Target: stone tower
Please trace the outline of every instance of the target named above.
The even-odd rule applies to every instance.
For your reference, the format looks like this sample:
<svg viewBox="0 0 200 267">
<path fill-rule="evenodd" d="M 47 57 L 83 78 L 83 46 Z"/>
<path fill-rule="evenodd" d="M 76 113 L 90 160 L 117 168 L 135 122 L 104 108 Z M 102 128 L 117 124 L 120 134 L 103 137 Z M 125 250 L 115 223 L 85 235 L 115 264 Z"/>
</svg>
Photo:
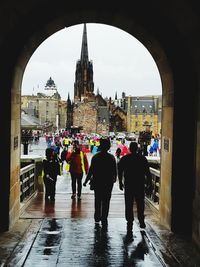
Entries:
<svg viewBox="0 0 200 267">
<path fill-rule="evenodd" d="M 84 25 L 82 41 L 81 55 L 80 60 L 77 61 L 76 66 L 75 78 L 74 89 L 74 101 L 75 103 L 84 101 L 84 99 L 91 101 L 94 99 L 94 95 L 93 90 L 94 92 L 93 72 L 93 66 L 92 61 L 89 61 L 88 56 L 87 32 L 86 28 L 86 24 L 84 22 Z"/>
</svg>

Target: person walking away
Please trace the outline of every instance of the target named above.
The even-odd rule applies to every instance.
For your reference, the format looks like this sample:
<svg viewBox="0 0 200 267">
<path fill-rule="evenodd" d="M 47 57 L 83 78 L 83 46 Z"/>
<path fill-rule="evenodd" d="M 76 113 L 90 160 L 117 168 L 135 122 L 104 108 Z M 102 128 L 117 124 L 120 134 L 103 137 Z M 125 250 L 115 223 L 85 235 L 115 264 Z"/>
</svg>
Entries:
<svg viewBox="0 0 200 267">
<path fill-rule="evenodd" d="M 71 154 L 67 157 L 67 161 L 70 165 L 69 167 L 69 171 L 71 175 L 72 194 L 71 198 L 74 199 L 76 198 L 76 191 L 77 193 L 78 200 L 81 200 L 82 184 L 82 182 L 83 174 L 87 174 L 88 172 L 89 165 L 86 153 L 85 154 L 82 150 L 81 152 L 80 146 L 78 140 L 74 140 L 73 143 L 73 150 Z"/>
<path fill-rule="evenodd" d="M 96 145 L 97 144 L 94 144 L 92 152 L 92 155 L 95 155 L 97 153 L 97 149 L 98 149 Z"/>
<path fill-rule="evenodd" d="M 117 163 L 118 163 L 121 157 L 121 148 L 118 147 L 116 150 L 115 154 Z"/>
<path fill-rule="evenodd" d="M 60 142 L 59 141 L 55 141 L 53 148 L 54 148 L 54 151 L 59 157 L 60 153 Z"/>
<path fill-rule="evenodd" d="M 154 153 L 153 147 L 154 146 L 150 145 L 149 150 L 149 156 L 153 156 L 153 151 Z"/>
<path fill-rule="evenodd" d="M 62 150 L 60 158 L 61 158 L 62 164 L 62 172 L 63 170 L 64 165 L 65 166 L 68 153 L 68 150 L 66 146 L 63 146 L 63 150 Z"/>
<path fill-rule="evenodd" d="M 102 228 L 107 229 L 108 222 L 107 219 L 108 218 L 110 202 L 113 186 L 116 181 L 117 173 L 117 168 L 115 156 L 108 152 L 110 148 L 110 141 L 106 139 L 100 139 L 100 151 L 95 154 L 92 158 L 90 167 L 88 173 L 84 182 L 82 186 L 86 186 L 87 183 L 90 179 L 90 182 L 93 181 L 94 187 L 94 206 L 95 210 L 94 213 L 94 217 L 95 223 L 99 223 L 101 220 Z"/>
<path fill-rule="evenodd" d="M 123 156 L 120 160 L 118 164 L 118 170 L 119 186 L 120 190 L 124 189 L 125 205 L 125 216 L 127 223 L 127 233 L 132 235 L 132 230 L 134 218 L 133 207 L 134 201 L 136 202 L 137 210 L 137 214 L 140 226 L 141 229 L 146 227 L 144 220 L 144 210 L 145 206 L 144 202 L 145 194 L 145 183 L 150 191 L 152 188 L 152 179 L 150 171 L 148 162 L 145 156 L 141 155 L 141 153 L 137 153 L 138 148 L 138 144 L 135 142 L 131 142 L 129 146 L 130 154 Z"/>
<path fill-rule="evenodd" d="M 44 177 L 43 177 L 45 188 L 45 198 L 46 202 L 50 198 L 51 201 L 55 201 L 55 194 L 57 178 L 57 175 L 60 175 L 60 164 L 56 154 L 54 156 L 55 153 L 53 148 L 47 148 L 45 152 L 46 156 L 46 157 L 43 161 L 43 165 Z"/>
</svg>

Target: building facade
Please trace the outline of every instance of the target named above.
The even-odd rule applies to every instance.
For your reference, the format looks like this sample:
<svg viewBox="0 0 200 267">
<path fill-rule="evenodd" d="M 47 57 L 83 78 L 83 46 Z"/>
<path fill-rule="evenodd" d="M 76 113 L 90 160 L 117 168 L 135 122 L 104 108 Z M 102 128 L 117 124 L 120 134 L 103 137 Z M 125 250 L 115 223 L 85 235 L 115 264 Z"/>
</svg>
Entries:
<svg viewBox="0 0 200 267">
<path fill-rule="evenodd" d="M 110 108 L 111 120 L 110 125 L 111 131 L 115 131 L 122 132 L 120 131 L 133 132 L 138 134 L 142 131 L 148 130 L 152 132 L 152 135 L 157 135 L 161 133 L 161 117 L 162 111 L 161 106 L 162 108 L 161 96 L 126 96 L 123 91 L 121 98 L 117 98 L 117 93 L 115 96 L 115 100 L 110 103 Z"/>
<path fill-rule="evenodd" d="M 37 117 L 41 125 L 46 125 L 51 131 L 55 131 L 58 129 L 67 127 L 66 126 L 66 119 L 67 115 L 66 112 L 67 108 L 67 104 L 66 101 L 62 100 L 58 92 L 54 82 L 51 77 L 48 80 L 44 89 L 46 93 L 37 93 L 37 95 L 25 95 L 21 96 L 21 109 L 23 109 L 27 114 Z"/>
<path fill-rule="evenodd" d="M 153 136 L 157 135 L 161 133 L 161 109 L 159 109 L 160 104 L 159 101 L 161 101 L 161 97 L 156 96 L 134 97 L 130 96 L 126 98 L 127 116 L 127 131 L 129 132 L 133 132 L 138 133 L 146 130 L 151 131 Z"/>
</svg>

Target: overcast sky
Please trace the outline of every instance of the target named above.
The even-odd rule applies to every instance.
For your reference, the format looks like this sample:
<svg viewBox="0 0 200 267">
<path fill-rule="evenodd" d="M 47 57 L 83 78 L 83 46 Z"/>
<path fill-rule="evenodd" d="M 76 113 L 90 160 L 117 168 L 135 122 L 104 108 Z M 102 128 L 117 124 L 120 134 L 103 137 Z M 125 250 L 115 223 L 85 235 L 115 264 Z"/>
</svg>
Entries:
<svg viewBox="0 0 200 267">
<path fill-rule="evenodd" d="M 94 75 L 93 79 L 94 83 L 94 93 L 98 88 L 103 97 L 110 97 L 114 98 L 116 91 L 119 99 L 123 91 L 127 95 L 137 96 L 146 95 L 161 95 L 162 93 L 160 76 L 156 65 L 152 57 L 146 48 L 136 39 L 131 35 L 117 28 L 102 24 L 89 23 L 87 26 L 87 35 L 89 60 L 93 62 L 93 67 Z M 29 94 L 35 94 L 38 92 L 45 92 L 44 88 L 48 79 L 52 77 L 63 100 L 66 100 L 69 92 L 71 100 L 74 96 L 74 89 L 76 62 L 80 59 L 83 29 L 83 24 L 78 25 L 66 28 L 52 35 L 41 44 L 30 59 L 25 70 L 22 83 L 22 95 Z"/>
</svg>

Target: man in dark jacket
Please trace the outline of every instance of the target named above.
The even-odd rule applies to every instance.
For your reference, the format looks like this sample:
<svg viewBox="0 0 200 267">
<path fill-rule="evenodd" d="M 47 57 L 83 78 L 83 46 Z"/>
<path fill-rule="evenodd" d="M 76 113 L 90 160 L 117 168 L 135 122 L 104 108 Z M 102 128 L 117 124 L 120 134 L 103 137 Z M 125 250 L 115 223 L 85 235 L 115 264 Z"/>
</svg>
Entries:
<svg viewBox="0 0 200 267">
<path fill-rule="evenodd" d="M 144 220 L 144 211 L 145 203 L 144 205 L 145 191 L 145 182 L 149 188 L 152 186 L 152 180 L 148 162 L 146 157 L 137 152 L 138 148 L 138 144 L 135 142 L 131 142 L 129 146 L 130 153 L 126 155 L 121 158 L 118 164 L 118 174 L 120 191 L 124 189 L 125 203 L 125 217 L 127 221 L 127 232 L 132 233 L 132 228 L 134 219 L 133 208 L 134 201 L 136 201 L 137 209 L 137 214 L 141 229 L 146 227 Z"/>
<path fill-rule="evenodd" d="M 94 218 L 96 223 L 99 223 L 101 221 L 103 229 L 106 229 L 108 223 L 107 219 L 108 215 L 111 196 L 113 185 L 116 181 L 117 172 L 117 168 L 116 161 L 114 156 L 107 151 L 110 149 L 110 141 L 106 139 L 100 139 L 100 151 L 95 154 L 92 158 L 91 163 L 88 174 L 83 185 L 86 186 L 87 182 L 92 179 L 94 185 L 95 207 Z"/>
</svg>

